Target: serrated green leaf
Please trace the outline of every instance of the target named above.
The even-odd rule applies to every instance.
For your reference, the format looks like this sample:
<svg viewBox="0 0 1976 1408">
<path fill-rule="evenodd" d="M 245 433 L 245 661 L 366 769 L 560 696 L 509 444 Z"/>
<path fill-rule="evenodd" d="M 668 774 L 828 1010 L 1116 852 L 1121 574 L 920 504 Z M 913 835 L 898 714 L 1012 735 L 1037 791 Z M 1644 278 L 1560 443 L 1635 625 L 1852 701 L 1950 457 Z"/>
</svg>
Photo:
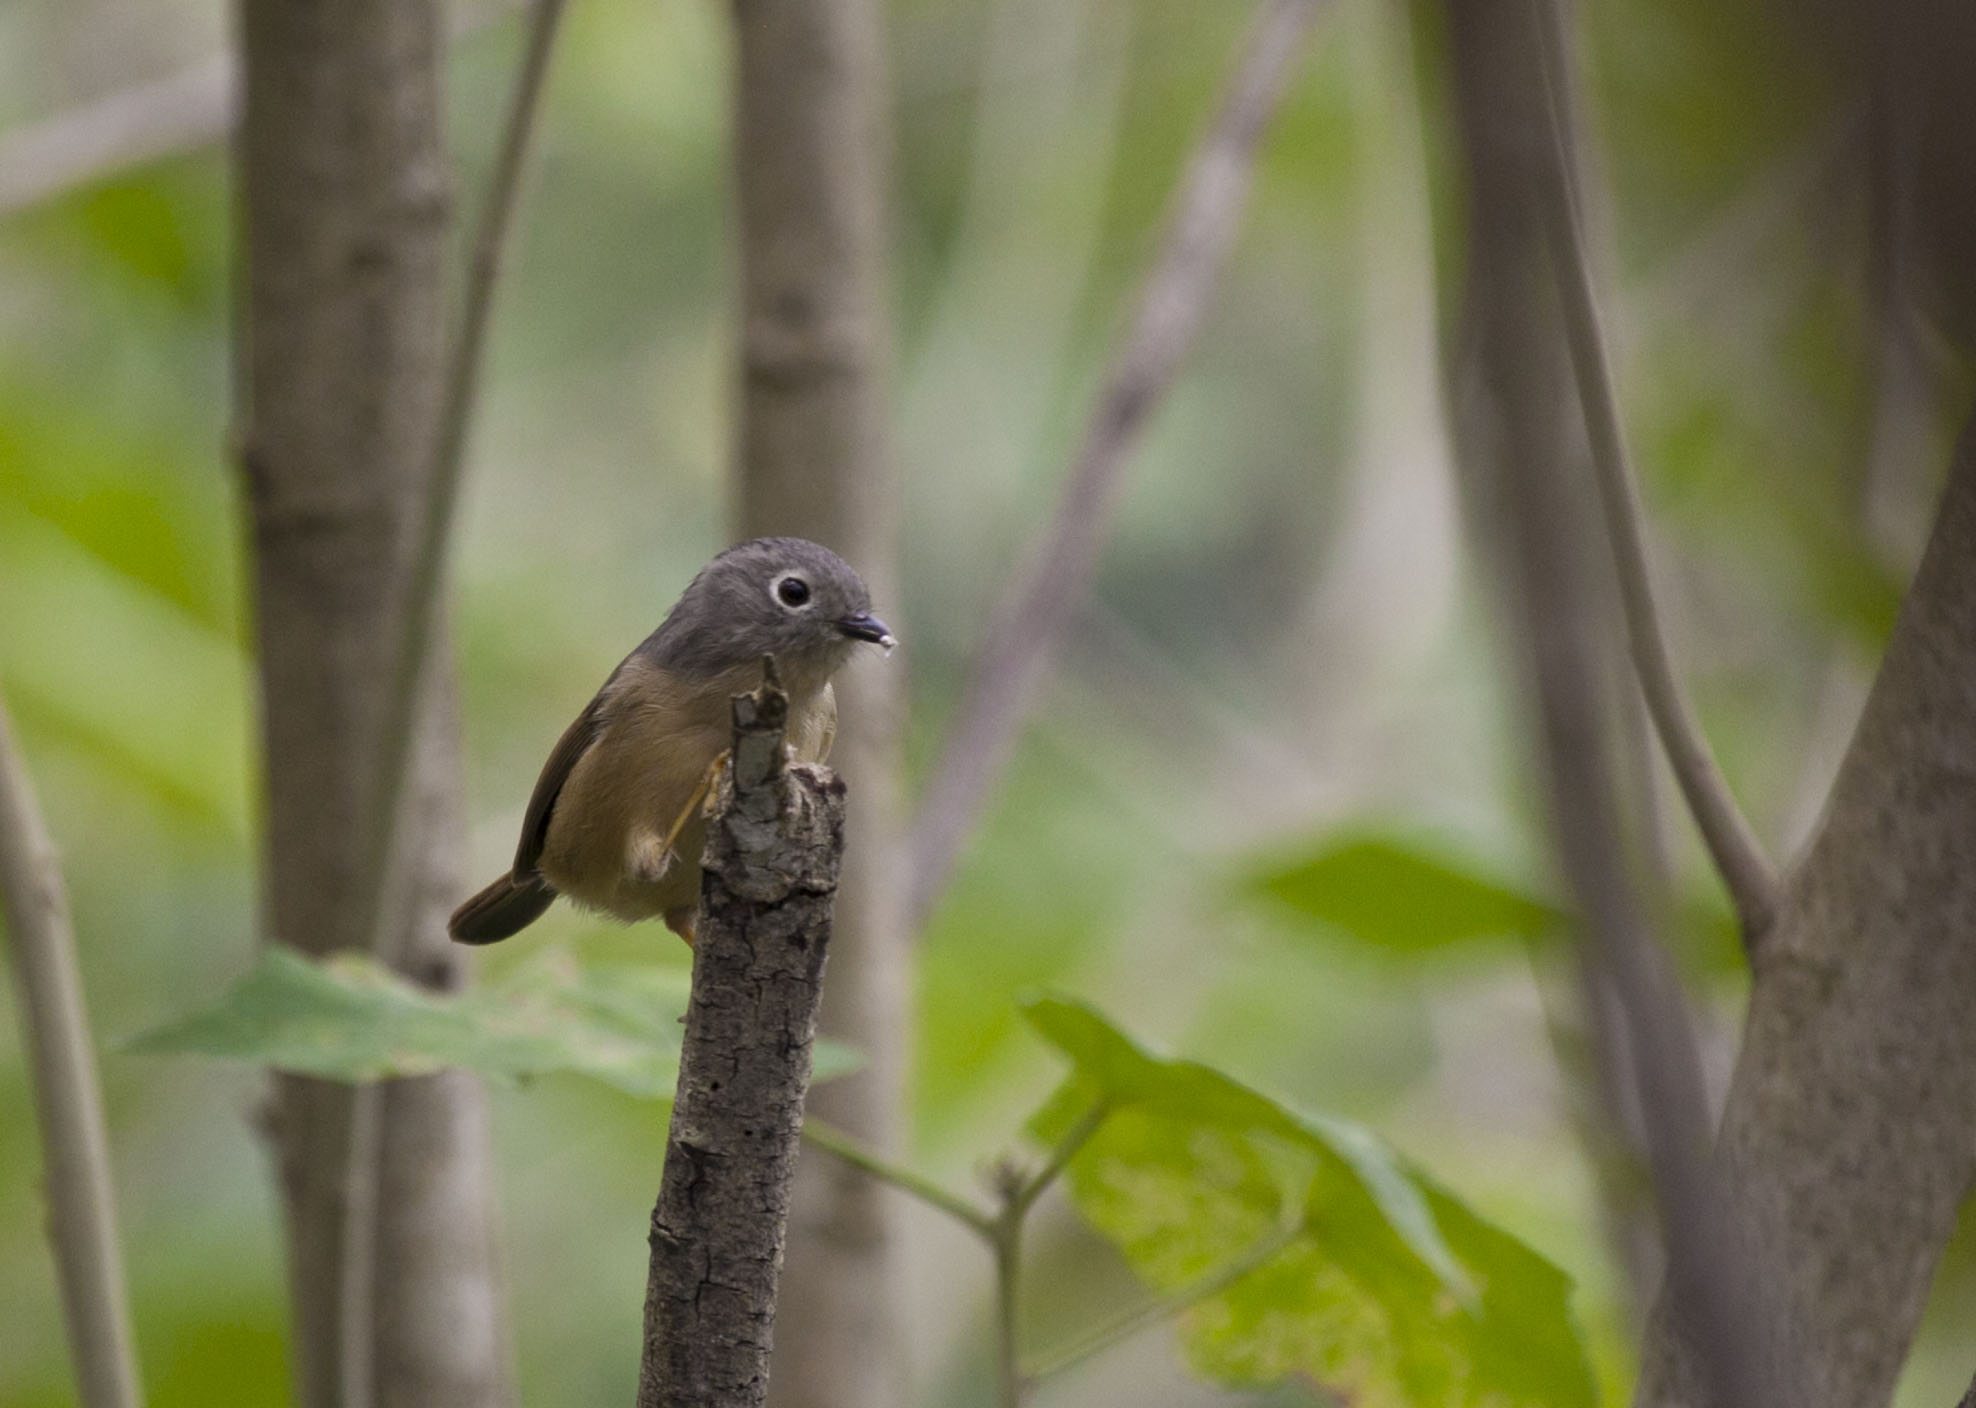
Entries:
<svg viewBox="0 0 1976 1408">
<path fill-rule="evenodd" d="M 1427 846 L 1391 836 L 1360 833 L 1329 839 L 1307 858 L 1262 869 L 1246 880 L 1246 889 L 1283 903 L 1302 915 L 1379 949 L 1412 954 L 1433 952 L 1481 940 L 1534 937 L 1554 928 L 1561 920 L 1557 909 L 1540 897 L 1487 874 L 1483 868 Z"/>
<path fill-rule="evenodd" d="M 137 1051 L 203 1055 L 251 1062 L 294 1073 L 357 1082 L 424 1074 L 455 1066 L 510 1081 L 560 1071 L 591 1076 L 637 1097 L 670 1098 L 677 1081 L 681 1018 L 689 997 L 689 979 L 683 971 L 628 964 L 584 966 L 564 951 L 548 952 L 494 985 L 447 996 L 422 990 L 366 955 L 346 954 L 318 963 L 283 948 L 268 948 L 254 968 L 215 1005 L 144 1034 L 130 1044 Z M 827 1079 L 858 1067 L 857 1054 L 833 1043 L 816 1044 L 813 1079 Z"/>
<path fill-rule="evenodd" d="M 1226 1384 L 1257 1387 L 1300 1378 L 1355 1403 L 1415 1408 L 1425 1405 L 1518 1404 L 1587 1408 L 1596 1396 L 1560 1270 L 1462 1205 L 1428 1175 L 1360 1126 L 1295 1110 L 1201 1064 L 1154 1056 L 1081 1003 L 1042 998 L 1024 1007 L 1035 1029 L 1073 1061 L 1073 1073 L 1030 1125 L 1038 1137 L 1053 1142 L 1096 1102 L 1111 1113 L 1067 1169 L 1072 1200 L 1088 1222 L 1113 1241 L 1151 1286 L 1165 1293 L 1201 1281 L 1292 1225 L 1298 1234 L 1262 1264 L 1185 1312 L 1179 1334 L 1198 1373 Z"/>
</svg>

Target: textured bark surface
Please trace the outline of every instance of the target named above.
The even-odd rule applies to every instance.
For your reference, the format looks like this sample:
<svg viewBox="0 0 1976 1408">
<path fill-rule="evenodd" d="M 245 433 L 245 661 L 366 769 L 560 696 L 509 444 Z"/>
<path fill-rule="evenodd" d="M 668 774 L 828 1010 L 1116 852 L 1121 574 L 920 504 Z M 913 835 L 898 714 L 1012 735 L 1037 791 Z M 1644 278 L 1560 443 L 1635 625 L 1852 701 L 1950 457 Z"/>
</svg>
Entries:
<svg viewBox="0 0 1976 1408">
<path fill-rule="evenodd" d="M 896 627 L 899 491 L 888 431 L 889 322 L 885 281 L 884 190 L 889 165 L 881 13 L 874 0 L 740 0 L 736 5 L 735 163 L 742 278 L 742 380 L 735 490 L 740 535 L 795 534 L 825 543 L 858 569 L 872 590 L 876 610 Z M 821 1018 L 823 1032 L 860 1049 L 866 1063 L 858 1073 L 815 1092 L 816 1113 L 883 1149 L 896 1150 L 901 1130 L 911 966 L 903 904 L 899 744 L 909 641 L 891 660 L 858 660 L 836 679 L 840 725 L 832 760 L 857 799 L 849 814 L 833 971 Z M 894 1258 L 884 1192 L 873 1179 L 828 1158 L 805 1158 L 799 1166 L 778 1329 L 776 1408 L 900 1408 L 905 1389 Z"/>
<path fill-rule="evenodd" d="M 327 7 L 296 0 L 246 0 L 241 11 L 245 106 L 239 150 L 244 276 L 237 371 L 243 481 L 250 518 L 266 783 L 263 911 L 270 939 L 315 955 L 357 941 L 365 905 L 354 891 L 369 819 L 377 728 L 400 620 L 410 521 L 430 459 L 445 356 L 442 309 L 448 177 L 440 142 L 439 8 L 428 0 L 359 0 Z M 272 1110 L 287 1228 L 297 1397 L 303 1408 L 342 1408 L 375 1401 L 432 1404 L 505 1402 L 505 1367 L 477 1328 L 494 1297 L 491 1280 L 464 1290 L 493 1264 L 479 1094 L 469 1079 L 449 1076 L 373 1092 L 285 1076 L 277 1080 Z M 449 962 L 432 889 L 453 887 L 457 824 L 432 825 L 458 805 L 458 757 L 450 742 L 416 768 L 420 825 L 406 826 L 390 878 L 388 957 L 431 982 Z M 420 725 L 426 744 L 452 737 L 450 701 Z M 392 1201 L 385 1244 L 374 1239 L 380 1186 Z M 389 1365 L 390 1384 L 373 1374 L 373 1350 Z M 352 1163 L 352 1134 L 371 1156 Z"/>
<path fill-rule="evenodd" d="M 723 780 L 706 850 L 692 989 L 661 1188 L 653 1216 L 643 1355 L 637 1401 L 641 1408 L 737 1408 L 765 1401 L 779 1274 L 844 833 L 844 786 L 826 768 L 785 764 L 786 695 L 766 689 L 735 701 L 734 762 Z"/>
<path fill-rule="evenodd" d="M 1802 1331 L 1808 1404 L 1868 1408 L 1889 1402 L 1959 1204 L 1976 1176 L 1976 1025 L 1968 1017 L 1976 982 L 1976 428 L 1964 432 L 1932 536 L 1829 801 L 1823 826 L 1787 887 L 1776 930 L 1758 958 L 1745 1035 L 1717 1143 L 1738 1211 L 1754 1236 L 1770 1247 Z M 1651 1342 L 1638 1401 L 1653 1405 L 1695 1403 L 1686 1355 L 1663 1334 Z"/>
</svg>

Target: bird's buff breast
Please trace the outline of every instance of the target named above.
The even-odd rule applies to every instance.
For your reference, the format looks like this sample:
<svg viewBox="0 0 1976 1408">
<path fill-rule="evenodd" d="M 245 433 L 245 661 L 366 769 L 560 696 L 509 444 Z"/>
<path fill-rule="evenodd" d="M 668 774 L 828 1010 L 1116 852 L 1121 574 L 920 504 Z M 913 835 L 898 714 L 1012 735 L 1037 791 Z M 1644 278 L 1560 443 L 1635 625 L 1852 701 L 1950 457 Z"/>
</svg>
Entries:
<svg viewBox="0 0 1976 1408">
<path fill-rule="evenodd" d="M 552 812 L 540 862 L 541 871 L 556 889 L 574 902 L 628 922 L 692 911 L 698 901 L 707 822 L 702 787 L 715 760 L 731 741 L 730 699 L 760 683 L 759 665 L 692 686 L 682 686 L 642 661 L 633 661 L 619 674 L 601 733 L 572 770 Z M 834 730 L 835 702 L 827 685 L 804 701 L 793 700 L 787 734 L 795 757 L 820 762 Z"/>
</svg>

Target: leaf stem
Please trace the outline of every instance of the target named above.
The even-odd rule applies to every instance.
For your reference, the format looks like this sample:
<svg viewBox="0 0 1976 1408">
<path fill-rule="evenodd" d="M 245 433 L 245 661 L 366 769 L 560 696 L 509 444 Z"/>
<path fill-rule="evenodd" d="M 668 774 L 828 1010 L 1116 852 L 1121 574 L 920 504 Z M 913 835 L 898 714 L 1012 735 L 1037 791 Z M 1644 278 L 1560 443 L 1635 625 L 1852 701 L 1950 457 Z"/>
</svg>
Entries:
<svg viewBox="0 0 1976 1408">
<path fill-rule="evenodd" d="M 1036 1202 L 1098 1130 L 1111 1110 L 1108 1102 L 1097 1101 L 1069 1127 L 1036 1170 L 1025 1175 L 1005 1166 L 998 1189 L 1000 1205 L 992 1215 L 929 1179 L 898 1164 L 851 1133 L 809 1115 L 802 1130 L 804 1139 L 872 1176 L 949 1215 L 987 1242 L 993 1256 L 995 1280 L 998 1408 L 1020 1408 L 1033 1379 L 1023 1374 L 1018 1338 L 1022 1234 L 1026 1216 Z"/>
<path fill-rule="evenodd" d="M 997 1219 L 928 1178 L 894 1162 L 855 1135 L 811 1115 L 805 1118 L 802 1134 L 807 1141 L 873 1177 L 954 1218 L 993 1246 L 997 1237 Z"/>
<path fill-rule="evenodd" d="M 1057 1143 L 1043 1165 L 1033 1174 L 1010 1190 L 1002 1215 L 1004 1219 L 1020 1220 L 1034 1203 L 1096 1132 L 1110 1112 L 1110 1105 L 1101 1099 L 1080 1117 Z"/>
<path fill-rule="evenodd" d="M 1126 1310 L 1054 1352 L 1032 1362 L 1023 1373 L 1027 1381 L 1033 1383 L 1057 1375 L 1127 1339 L 1150 1326 L 1170 1318 L 1223 1291 L 1272 1260 L 1304 1233 L 1303 1221 L 1299 1220 L 1278 1227 L 1243 1255 L 1194 1282 L 1159 1295 Z"/>
</svg>

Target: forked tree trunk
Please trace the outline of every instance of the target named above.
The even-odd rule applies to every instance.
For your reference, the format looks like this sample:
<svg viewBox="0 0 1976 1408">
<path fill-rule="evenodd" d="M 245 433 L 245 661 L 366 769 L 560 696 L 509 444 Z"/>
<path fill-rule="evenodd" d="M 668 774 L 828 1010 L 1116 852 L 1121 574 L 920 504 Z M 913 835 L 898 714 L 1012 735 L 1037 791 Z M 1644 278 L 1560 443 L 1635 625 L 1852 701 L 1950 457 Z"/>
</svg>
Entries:
<svg viewBox="0 0 1976 1408">
<path fill-rule="evenodd" d="M 1762 1282 L 1742 1303 L 1759 1311 L 1726 1343 L 1722 1316 L 1676 1330 L 1664 1303 L 1649 1332 L 1637 1402 L 1655 1407 L 1722 1402 L 1707 1385 L 1740 1360 L 1761 1368 L 1754 1391 L 1730 1395 L 1741 1404 L 1763 1396 L 1812 1408 L 1872 1408 L 1889 1403 L 1958 1208 L 1976 1177 L 1976 1024 L 1968 1019 L 1976 982 L 1976 462 L 1976 421 L 1959 444 L 1933 531 L 1810 849 L 1784 884 L 1775 919 L 1755 942 L 1750 1010 L 1713 1157 L 1734 1231 L 1728 1253 Z M 1492 239 L 1518 248 L 1510 273 L 1533 271 L 1546 256 L 1527 171 L 1545 135 L 1526 107 L 1543 80 L 1531 53 L 1531 9 L 1521 0 L 1454 0 L 1457 64 L 1484 51 L 1495 88 L 1471 93 L 1462 109 L 1471 187 L 1496 181 Z M 1483 287 L 1499 321 L 1490 351 L 1498 381 L 1507 361 L 1556 363 L 1559 335 L 1547 280 L 1507 286 L 1503 266 L 1478 267 L 1471 233 L 1470 285 Z M 1561 451 L 1527 429 L 1517 449 L 1555 458 Z"/>
</svg>

